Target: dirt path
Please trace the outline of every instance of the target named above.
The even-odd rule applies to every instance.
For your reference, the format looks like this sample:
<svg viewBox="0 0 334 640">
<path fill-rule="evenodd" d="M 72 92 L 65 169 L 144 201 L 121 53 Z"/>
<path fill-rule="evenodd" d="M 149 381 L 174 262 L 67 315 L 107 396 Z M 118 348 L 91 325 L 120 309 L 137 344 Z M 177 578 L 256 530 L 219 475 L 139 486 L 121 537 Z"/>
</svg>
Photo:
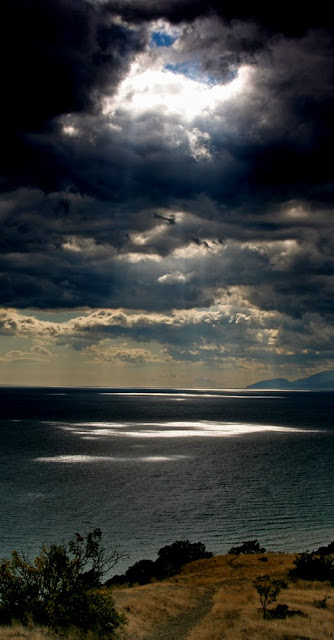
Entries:
<svg viewBox="0 0 334 640">
<path fill-rule="evenodd" d="M 204 617 L 209 613 L 213 605 L 213 595 L 216 591 L 216 587 L 211 585 L 200 592 L 194 606 L 189 609 L 182 611 L 175 616 L 168 616 L 164 623 L 158 626 L 141 640 L 186 640 L 189 634 L 196 626 L 200 621 Z M 132 635 L 125 635 L 125 640 L 136 640 L 136 636 Z"/>
<path fill-rule="evenodd" d="M 199 621 L 209 613 L 213 604 L 213 600 L 212 598 L 215 591 L 215 587 L 209 587 L 201 596 L 196 606 L 190 610 L 183 613 L 174 618 L 169 619 L 168 622 L 158 628 L 155 634 L 146 640 L 185 640 L 193 628 L 197 625 Z"/>
</svg>

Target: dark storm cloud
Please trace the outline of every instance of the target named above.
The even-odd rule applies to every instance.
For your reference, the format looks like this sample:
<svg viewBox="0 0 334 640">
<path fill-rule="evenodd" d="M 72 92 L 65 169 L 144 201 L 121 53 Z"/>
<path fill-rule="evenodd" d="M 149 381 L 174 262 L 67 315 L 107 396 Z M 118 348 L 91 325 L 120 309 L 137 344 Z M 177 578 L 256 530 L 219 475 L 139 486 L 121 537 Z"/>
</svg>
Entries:
<svg viewBox="0 0 334 640">
<path fill-rule="evenodd" d="M 86 0 L 47 0 L 4 0 L 0 10 L 0 47 L 2 98 L 0 108 L 2 131 L 2 149 L 0 167 L 5 185 L 10 185 L 30 183 L 51 190 L 57 187 L 57 176 L 64 173 L 56 139 L 58 133 L 54 118 L 67 113 L 80 113 L 97 110 L 101 90 L 107 88 L 113 89 L 126 69 L 130 55 L 143 44 L 143 34 L 115 23 L 106 11 L 103 4 L 92 4 Z"/>
<path fill-rule="evenodd" d="M 175 216 L 173 215 L 169 216 L 165 216 L 156 212 L 155 211 L 154 216 L 157 219 L 163 220 L 168 224 L 172 225 L 175 224 Z"/>
<path fill-rule="evenodd" d="M 89 118 L 81 118 L 81 134 L 77 139 L 60 137 L 57 132 L 47 136 L 34 134 L 29 139 L 35 154 L 40 155 L 27 169 L 31 180 L 50 188 L 70 186 L 75 189 L 101 199 L 117 202 L 127 201 L 129 197 L 139 198 L 148 193 L 152 203 L 163 205 L 166 199 L 193 197 L 203 192 L 226 206 L 245 210 L 266 209 L 269 203 L 278 203 L 287 200 L 305 198 L 315 203 L 332 203 L 333 187 L 329 157 L 334 142 L 332 122 L 333 112 L 333 66 L 329 64 L 332 54 L 332 47 L 326 36 L 312 34 L 295 41 L 281 40 L 271 43 L 270 49 L 258 55 L 253 67 L 258 71 L 251 94 L 245 99 L 225 107 L 224 118 L 228 125 L 205 122 L 199 115 L 193 125 L 209 132 L 214 162 L 201 164 L 189 152 L 189 142 L 185 135 L 181 136 L 178 147 L 170 148 L 166 126 L 173 127 L 173 117 L 157 113 L 132 117 L 132 129 L 136 131 L 136 143 L 131 145 L 127 136 L 125 119 L 118 115 L 123 132 L 110 130 L 107 122 L 99 121 L 99 130 Z M 211 59 L 216 58 L 212 49 Z M 203 49 L 207 53 L 204 38 Z"/>
<path fill-rule="evenodd" d="M 277 310 L 299 319 L 309 309 L 329 316 L 332 304 L 330 278 L 333 267 L 333 246 L 330 241 L 333 188 L 331 158 L 333 146 L 333 44 L 330 12 L 306 8 L 298 15 L 281 5 L 257 8 L 248 3 L 188 2 L 98 2 L 59 0 L 12 0 L 1 5 L 1 52 L 3 99 L 1 103 L 2 151 L 0 163 L 3 193 L 0 278 L 0 304 L 39 308 L 122 307 L 164 310 L 214 305 L 218 290 L 245 286 L 247 302 L 267 311 Z M 236 77 L 240 65 L 249 65 L 253 71 L 237 98 L 209 113 L 199 113 L 190 125 L 159 106 L 130 116 L 121 102 L 112 118 L 102 112 L 102 98 L 113 96 L 136 53 L 143 51 L 149 42 L 148 22 L 161 18 L 180 27 L 178 45 L 171 53 L 175 67 L 193 59 L 213 83 L 228 83 Z M 140 338 L 147 339 L 153 330 L 147 327 Z M 155 58 L 153 51 L 147 53 L 148 64 Z M 185 340 L 184 333 L 173 340 Z"/>
<path fill-rule="evenodd" d="M 332 199 L 330 167 L 324 159 L 332 146 L 333 84 L 333 65 L 329 64 L 333 44 L 324 31 L 316 37 L 304 36 L 303 45 L 283 41 L 272 50 L 272 33 L 301 36 L 310 28 L 331 25 L 326 11 L 305 10 L 296 16 L 282 6 L 255 8 L 246 3 L 190 2 L 100 2 L 53 0 L 47 3 L 42 0 L 14 0 L 2 4 L 1 70 L 4 98 L 1 103 L 1 118 L 3 129 L 1 163 L 4 187 L 28 184 L 50 191 L 68 187 L 106 199 L 126 199 L 129 191 L 139 195 L 146 189 L 149 175 L 151 198 L 162 201 L 167 192 L 173 197 L 188 197 L 193 192 L 206 192 L 227 203 L 268 198 L 272 189 L 279 188 L 285 198 L 298 197 L 303 192 L 316 199 Z M 197 54 L 204 68 L 223 76 L 264 46 L 267 52 L 255 60 L 265 73 L 263 80 L 258 82 L 258 98 L 236 113 L 232 123 L 238 135 L 213 135 L 212 145 L 218 150 L 214 167 L 199 167 L 193 158 L 186 157 L 182 145 L 171 163 L 159 135 L 160 122 L 157 118 L 157 142 L 161 152 L 154 153 L 152 117 L 147 125 L 151 128 L 149 144 L 138 146 L 132 158 L 130 149 L 124 150 L 124 141 L 109 135 L 109 144 L 104 144 L 105 130 L 90 144 L 82 136 L 78 145 L 68 145 L 60 135 L 59 116 L 66 114 L 84 114 L 99 109 L 99 99 L 104 92 L 111 94 L 124 74 L 134 53 L 146 44 L 145 27 L 148 21 L 160 17 L 178 23 L 186 23 L 180 39 L 180 53 L 184 55 Z M 276 122 L 264 132 L 258 125 L 259 116 L 267 117 L 269 111 L 277 115 Z M 131 160 L 133 165 L 127 184 L 120 185 L 118 175 Z M 139 31 L 116 21 L 117 14 L 144 27 Z M 210 19 L 213 11 L 221 17 L 222 23 Z M 92 125 L 88 120 L 83 127 L 88 135 Z M 258 32 L 265 27 L 271 32 Z M 197 20 L 205 15 L 208 21 Z"/>
<path fill-rule="evenodd" d="M 222 2 L 221 0 L 209 0 L 205 3 L 201 0 L 162 0 L 158 3 L 154 0 L 118 0 L 118 2 L 106 3 L 111 6 L 119 8 L 123 16 L 132 21 L 143 21 L 164 18 L 173 23 L 192 21 L 199 17 L 215 14 L 228 23 L 237 19 L 244 21 L 253 21 L 274 32 L 282 33 L 289 36 L 300 36 L 308 29 L 312 27 L 323 27 L 334 26 L 332 12 L 328 4 L 323 3 L 318 7 L 313 4 L 305 5 L 300 9 L 287 2 L 272 4 L 255 2 L 239 1 Z"/>
</svg>

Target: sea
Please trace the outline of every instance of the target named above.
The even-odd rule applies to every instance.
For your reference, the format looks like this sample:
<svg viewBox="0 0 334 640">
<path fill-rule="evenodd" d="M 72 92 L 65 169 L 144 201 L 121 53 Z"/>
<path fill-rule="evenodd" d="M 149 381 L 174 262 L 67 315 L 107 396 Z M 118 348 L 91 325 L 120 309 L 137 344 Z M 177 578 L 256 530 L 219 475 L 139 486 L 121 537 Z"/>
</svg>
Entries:
<svg viewBox="0 0 334 640">
<path fill-rule="evenodd" d="M 215 554 L 225 554 L 230 547 L 247 540 L 257 539 L 267 550 L 295 552 L 315 549 L 334 540 L 334 392 L 287 391 L 115 388 L 24 388 L 0 387 L 0 557 L 7 558 L 14 548 L 33 559 L 44 543 L 67 542 L 77 532 L 83 535 L 97 528 L 101 528 L 103 545 L 122 556 L 113 572 L 120 573 L 139 559 L 155 559 L 160 548 L 180 539 L 203 543 Z"/>
</svg>

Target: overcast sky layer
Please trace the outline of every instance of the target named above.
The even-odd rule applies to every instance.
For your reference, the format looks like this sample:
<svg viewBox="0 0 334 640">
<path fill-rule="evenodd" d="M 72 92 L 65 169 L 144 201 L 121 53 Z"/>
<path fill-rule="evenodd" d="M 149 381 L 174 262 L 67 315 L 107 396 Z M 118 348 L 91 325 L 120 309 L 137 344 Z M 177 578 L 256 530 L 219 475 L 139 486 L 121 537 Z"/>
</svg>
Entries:
<svg viewBox="0 0 334 640">
<path fill-rule="evenodd" d="M 0 9 L 1 118 L 0 199 L 0 383 L 23 384 L 237 387 L 274 376 L 296 378 L 333 367 L 333 191 L 333 18 L 321 2 L 292 14 L 291 3 L 257 7 L 254 3 L 180 0 L 3 0 Z"/>
</svg>

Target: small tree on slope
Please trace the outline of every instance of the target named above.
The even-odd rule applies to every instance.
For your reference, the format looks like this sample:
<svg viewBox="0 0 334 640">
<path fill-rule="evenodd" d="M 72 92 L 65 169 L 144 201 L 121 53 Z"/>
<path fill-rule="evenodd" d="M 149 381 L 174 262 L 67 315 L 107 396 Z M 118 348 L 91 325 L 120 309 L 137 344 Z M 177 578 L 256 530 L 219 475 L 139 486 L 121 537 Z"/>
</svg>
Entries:
<svg viewBox="0 0 334 640">
<path fill-rule="evenodd" d="M 267 607 L 271 604 L 276 601 L 281 589 L 285 587 L 285 582 L 281 580 L 277 580 L 271 579 L 269 575 L 265 575 L 257 578 L 254 582 L 254 586 L 259 595 L 264 619 L 267 617 Z"/>
</svg>

